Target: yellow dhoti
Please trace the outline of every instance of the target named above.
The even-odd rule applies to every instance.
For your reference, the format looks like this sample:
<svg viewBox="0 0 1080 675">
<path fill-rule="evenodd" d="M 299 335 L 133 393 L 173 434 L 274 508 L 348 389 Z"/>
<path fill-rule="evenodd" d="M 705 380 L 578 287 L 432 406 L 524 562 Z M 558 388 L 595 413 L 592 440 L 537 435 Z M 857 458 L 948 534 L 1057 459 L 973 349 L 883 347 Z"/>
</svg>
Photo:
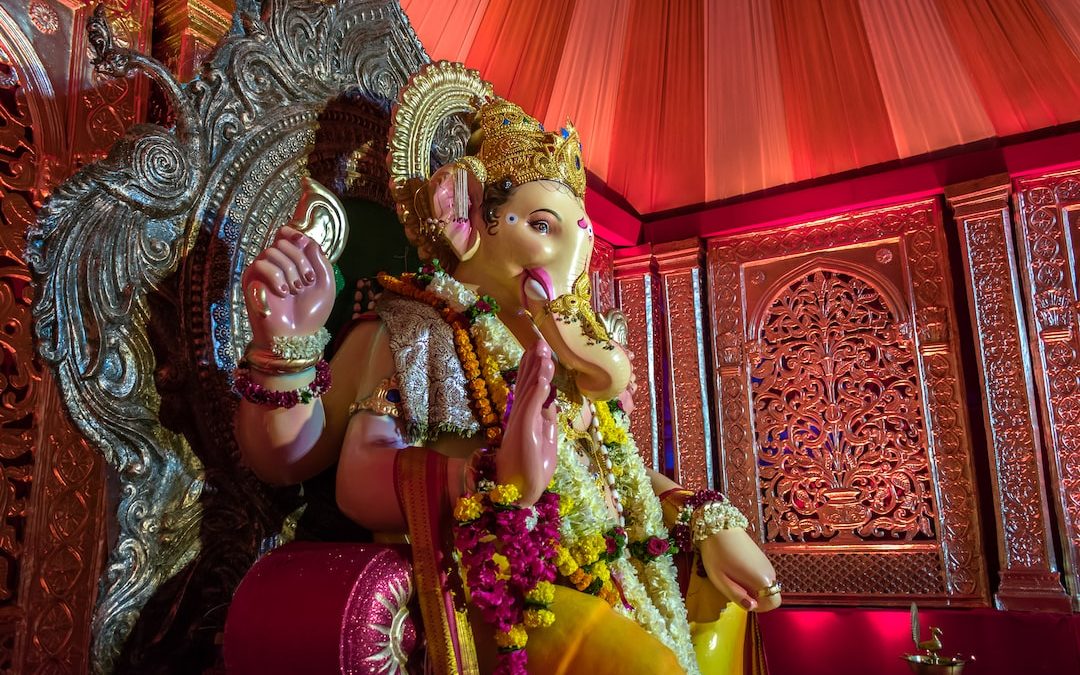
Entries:
<svg viewBox="0 0 1080 675">
<path fill-rule="evenodd" d="M 594 596 L 556 585 L 554 601 L 550 608 L 557 618 L 550 627 L 530 629 L 527 647 L 529 672 L 550 675 L 667 675 L 683 672 L 673 653 L 658 640 L 633 621 L 619 614 L 605 602 Z M 490 631 L 480 620 L 472 620 L 472 624 L 477 636 L 477 649 L 481 672 L 492 672 L 495 656 Z"/>
<path fill-rule="evenodd" d="M 691 571 L 689 585 L 686 595 L 686 603 L 692 638 L 698 663 L 703 675 L 766 675 L 767 671 L 755 616 L 750 614 L 736 603 L 729 602 L 708 580 Z M 690 569 L 696 569 L 696 562 Z"/>
</svg>

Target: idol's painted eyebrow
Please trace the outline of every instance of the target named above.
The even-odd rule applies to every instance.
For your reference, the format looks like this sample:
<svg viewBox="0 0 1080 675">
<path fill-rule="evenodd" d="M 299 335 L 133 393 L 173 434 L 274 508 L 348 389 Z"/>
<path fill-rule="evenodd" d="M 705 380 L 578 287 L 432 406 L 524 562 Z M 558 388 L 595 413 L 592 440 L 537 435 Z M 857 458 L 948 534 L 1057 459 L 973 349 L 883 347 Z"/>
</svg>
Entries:
<svg viewBox="0 0 1080 675">
<path fill-rule="evenodd" d="M 561 216 L 555 211 L 551 209 L 546 208 L 542 208 L 533 211 L 529 214 L 530 216 L 540 212 L 546 212 L 551 214 L 555 216 L 555 218 L 561 221 Z"/>
</svg>

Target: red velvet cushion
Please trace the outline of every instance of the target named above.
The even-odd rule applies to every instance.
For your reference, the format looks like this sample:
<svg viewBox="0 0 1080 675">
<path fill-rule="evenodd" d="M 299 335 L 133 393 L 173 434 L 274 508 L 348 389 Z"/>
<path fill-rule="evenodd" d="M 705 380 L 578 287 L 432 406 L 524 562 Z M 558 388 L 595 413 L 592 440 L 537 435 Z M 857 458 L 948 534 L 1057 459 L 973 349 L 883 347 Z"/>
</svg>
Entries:
<svg viewBox="0 0 1080 675">
<path fill-rule="evenodd" d="M 394 673 L 418 644 L 416 624 L 405 606 L 412 598 L 413 584 L 407 548 L 370 544 L 331 544 L 296 542 L 281 547 L 257 562 L 243 579 L 234 596 L 225 626 L 224 655 L 229 674 L 358 673 Z"/>
</svg>

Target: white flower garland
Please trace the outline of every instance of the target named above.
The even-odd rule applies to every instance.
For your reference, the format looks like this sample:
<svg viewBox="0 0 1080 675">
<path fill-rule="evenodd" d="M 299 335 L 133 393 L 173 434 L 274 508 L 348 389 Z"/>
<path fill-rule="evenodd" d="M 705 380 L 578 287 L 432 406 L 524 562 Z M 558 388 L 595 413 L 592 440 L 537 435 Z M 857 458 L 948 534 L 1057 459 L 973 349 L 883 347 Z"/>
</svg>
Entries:
<svg viewBox="0 0 1080 675">
<path fill-rule="evenodd" d="M 610 567 L 632 609 L 628 610 L 620 604 L 614 609 L 634 620 L 671 650 L 688 675 L 696 675 L 700 672 L 691 640 L 684 601 L 679 590 L 676 570 L 670 556 L 661 556 L 649 563 L 631 560 L 628 551 L 619 559 L 610 563 Z M 586 537 L 605 533 L 616 525 L 616 520 L 587 468 L 579 461 L 573 441 L 564 433 L 559 433 L 557 463 L 552 489 L 563 498 L 572 501 L 572 508 L 562 513 L 560 530 L 563 545 L 569 548 Z M 615 421 L 626 433 L 627 443 L 607 449 L 611 462 L 624 468 L 615 480 L 624 505 L 628 535 L 631 541 L 641 541 L 651 536 L 666 537 L 661 508 L 629 430 L 629 421 L 623 413 L 617 412 Z M 524 350 L 506 326 L 495 315 L 483 315 L 472 324 L 471 331 L 482 358 L 493 357 L 501 371 L 519 365 Z M 452 309 L 461 313 L 476 302 L 478 295 L 442 271 L 435 273 L 427 289 L 448 302 Z M 560 392 L 559 401 L 564 406 L 570 403 Z"/>
</svg>

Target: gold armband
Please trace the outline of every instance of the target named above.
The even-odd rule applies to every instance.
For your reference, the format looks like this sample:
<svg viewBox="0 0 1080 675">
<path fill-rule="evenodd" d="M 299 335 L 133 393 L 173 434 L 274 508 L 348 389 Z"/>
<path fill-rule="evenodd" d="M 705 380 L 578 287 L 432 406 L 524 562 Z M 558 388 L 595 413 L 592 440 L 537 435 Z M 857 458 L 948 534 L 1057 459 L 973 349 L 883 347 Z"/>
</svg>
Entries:
<svg viewBox="0 0 1080 675">
<path fill-rule="evenodd" d="M 400 406 L 401 397 L 396 376 L 384 379 L 370 396 L 352 403 L 349 408 L 349 415 L 364 411 L 371 412 L 377 415 L 383 415 L 398 418 L 401 414 Z"/>
</svg>

